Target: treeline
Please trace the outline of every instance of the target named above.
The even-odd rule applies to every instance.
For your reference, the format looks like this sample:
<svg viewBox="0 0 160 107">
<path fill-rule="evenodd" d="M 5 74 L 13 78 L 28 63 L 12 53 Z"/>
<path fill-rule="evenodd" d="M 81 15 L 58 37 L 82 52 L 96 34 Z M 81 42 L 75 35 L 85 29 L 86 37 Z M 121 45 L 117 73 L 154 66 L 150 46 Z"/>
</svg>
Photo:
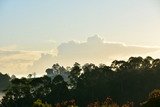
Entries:
<svg viewBox="0 0 160 107">
<path fill-rule="evenodd" d="M 4 74 L 0 73 L 0 92 L 4 91 L 3 90 L 7 89 L 8 85 L 9 87 L 10 81 L 10 76 L 8 74 Z"/>
<path fill-rule="evenodd" d="M 111 66 L 106 66 L 105 64 L 101 64 L 97 66 L 91 63 L 88 63 L 82 66 L 80 64 L 76 63 L 71 67 L 64 68 L 64 67 L 57 64 L 54 64 L 52 68 L 46 70 L 47 73 L 52 74 L 57 74 L 52 76 L 45 76 L 37 78 L 24 78 L 18 79 L 16 78 L 11 81 L 11 85 L 6 91 L 6 95 L 3 97 L 1 106 L 4 107 L 64 107 L 74 106 L 83 107 L 140 107 L 138 106 L 147 107 L 160 107 L 160 91 L 155 89 L 160 89 L 160 59 L 154 59 L 150 57 L 143 58 L 141 57 L 130 57 L 127 61 L 120 60 L 120 61 L 116 60 L 112 62 Z M 62 71 L 65 71 L 65 74 L 68 74 L 67 80 Z"/>
</svg>

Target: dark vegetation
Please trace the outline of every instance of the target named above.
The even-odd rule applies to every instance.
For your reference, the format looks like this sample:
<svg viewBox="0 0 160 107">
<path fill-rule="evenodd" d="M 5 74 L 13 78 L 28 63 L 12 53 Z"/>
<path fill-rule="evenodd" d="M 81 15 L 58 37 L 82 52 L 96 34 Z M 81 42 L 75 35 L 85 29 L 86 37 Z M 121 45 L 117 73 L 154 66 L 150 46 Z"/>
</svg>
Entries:
<svg viewBox="0 0 160 107">
<path fill-rule="evenodd" d="M 107 66 L 103 64 L 97 66 L 91 63 L 89 65 L 88 63 L 82 66 L 76 62 L 72 67 L 63 68 L 65 67 L 56 64 L 56 71 L 62 69 L 69 73 L 68 80 L 69 81 L 65 81 L 61 73 L 57 74 L 52 80 L 49 76 L 45 76 L 37 78 L 24 78 L 18 79 L 16 78 L 11 81 L 11 85 L 6 91 L 6 95 L 3 97 L 1 107 L 76 107 L 78 104 L 78 107 L 138 107 L 160 107 L 160 89 L 160 72 L 160 59 L 154 59 L 150 57 L 143 58 L 141 57 L 130 57 L 127 61 L 120 60 L 120 61 L 114 60 L 110 66 Z"/>
<path fill-rule="evenodd" d="M 10 78 L 8 74 L 4 74 L 0 73 L 0 92 L 1 92 L 6 89 L 7 89 L 7 86 L 8 88 L 10 81 L 9 83 L 10 79 Z"/>
</svg>

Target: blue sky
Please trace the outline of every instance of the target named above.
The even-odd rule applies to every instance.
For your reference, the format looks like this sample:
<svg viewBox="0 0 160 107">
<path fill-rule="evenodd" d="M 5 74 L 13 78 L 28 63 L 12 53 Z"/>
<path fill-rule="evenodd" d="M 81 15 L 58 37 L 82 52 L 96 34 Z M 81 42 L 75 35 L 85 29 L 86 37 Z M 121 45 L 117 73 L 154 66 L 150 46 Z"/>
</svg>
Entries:
<svg viewBox="0 0 160 107">
<path fill-rule="evenodd" d="M 67 41 L 72 40 L 78 40 L 83 41 L 88 37 L 97 34 L 104 38 L 106 41 L 117 42 L 123 42 L 127 44 L 136 45 L 160 45 L 159 39 L 160 39 L 160 3 L 156 0 L 102 0 L 81 0 L 77 1 L 73 0 L 26 0 L 0 0 L 0 33 L 1 39 L 0 46 L 11 45 L 18 45 L 23 46 L 24 49 L 33 49 L 38 47 L 39 51 L 41 46 L 45 45 L 47 40 L 52 40 L 57 42 L 57 44 Z M 46 46 L 46 48 L 52 48 L 47 46 Z M 39 44 L 40 48 L 36 45 Z"/>
<path fill-rule="evenodd" d="M 2 51 L 0 55 L 0 60 L 4 67 L 0 66 L 0 71 L 8 72 L 13 70 L 21 70 L 18 65 L 14 65 L 10 62 L 18 61 L 19 62 L 25 59 L 25 61 L 21 63 L 21 68 L 27 67 L 39 59 L 41 59 L 42 53 L 51 52 L 55 52 L 57 47 L 61 46 L 65 41 L 67 46 L 63 46 L 62 51 L 67 50 L 63 48 L 71 45 L 69 41 L 73 40 L 82 42 L 86 42 L 88 45 L 87 38 L 94 35 L 98 35 L 105 40 L 105 42 L 123 43 L 127 45 L 148 46 L 160 46 L 160 0 L 1 0 L 0 3 L 0 51 Z M 8 53 L 12 56 L 7 57 L 4 53 Z M 80 45 L 76 45 L 78 42 L 73 43 L 75 46 L 82 46 Z M 11 70 L 5 69 L 9 68 L 10 65 Z M 105 49 L 111 49 L 106 47 L 105 47 Z M 98 40 L 98 36 L 95 40 Z M 125 52 L 127 53 L 127 49 Z M 65 55 L 65 53 L 62 54 Z"/>
</svg>

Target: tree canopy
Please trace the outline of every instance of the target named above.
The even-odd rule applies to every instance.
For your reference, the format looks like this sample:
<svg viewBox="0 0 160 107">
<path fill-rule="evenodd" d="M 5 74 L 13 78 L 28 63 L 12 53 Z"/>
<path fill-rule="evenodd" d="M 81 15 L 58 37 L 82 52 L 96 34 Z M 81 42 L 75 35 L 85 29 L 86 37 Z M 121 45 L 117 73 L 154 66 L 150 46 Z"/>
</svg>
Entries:
<svg viewBox="0 0 160 107">
<path fill-rule="evenodd" d="M 77 105 L 81 107 L 85 107 L 93 104 L 92 102 L 103 102 L 101 103 L 95 103 L 101 105 L 109 104 L 113 106 L 110 107 L 119 107 L 118 104 L 124 107 L 133 107 L 133 105 L 136 107 L 140 106 L 147 107 L 152 107 L 151 102 L 157 103 L 160 102 L 159 95 L 159 91 L 150 92 L 155 89 L 160 89 L 160 59 L 154 59 L 149 56 L 145 58 L 139 57 L 130 57 L 127 61 L 121 60 L 116 60 L 112 62 L 110 66 L 104 65 L 106 64 L 101 64 L 98 66 L 92 63 L 87 63 L 82 66 L 77 62 L 71 67 L 64 68 L 58 64 L 54 64 L 53 67 L 46 70 L 49 73 L 55 70 L 57 72 L 62 71 L 69 72 L 68 81 L 64 81 L 63 74 L 65 72 L 58 73 L 52 78 L 45 76 L 37 78 L 32 78 L 30 75 L 29 78 L 22 78 L 20 79 L 16 78 L 12 80 L 10 86 L 6 91 L 6 95 L 3 97 L 1 105 L 5 107 L 27 107 L 38 104 L 45 105 L 46 103 L 46 107 L 55 106 L 56 104 L 60 104 L 64 105 L 67 104 L 71 104 L 75 106 Z M 144 99 L 148 100 L 144 103 Z M 148 93 L 150 94 L 148 99 Z M 95 106 L 98 107 L 100 106 Z"/>
</svg>

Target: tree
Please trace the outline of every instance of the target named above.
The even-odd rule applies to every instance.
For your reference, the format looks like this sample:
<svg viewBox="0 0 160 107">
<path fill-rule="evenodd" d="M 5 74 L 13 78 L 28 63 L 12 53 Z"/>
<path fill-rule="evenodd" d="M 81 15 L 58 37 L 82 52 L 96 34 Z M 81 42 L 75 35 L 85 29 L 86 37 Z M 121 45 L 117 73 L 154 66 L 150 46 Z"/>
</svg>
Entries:
<svg viewBox="0 0 160 107">
<path fill-rule="evenodd" d="M 71 69 L 69 77 L 70 79 L 70 87 L 75 88 L 77 87 L 77 82 L 80 75 L 82 69 L 81 68 L 80 64 L 76 62 L 75 63 Z"/>
<path fill-rule="evenodd" d="M 51 91 L 49 95 L 49 102 L 53 105 L 59 102 L 62 102 L 67 100 L 71 97 L 69 95 L 68 84 L 66 83 L 61 75 L 58 75 L 52 80 Z"/>
<path fill-rule="evenodd" d="M 28 78 L 32 78 L 32 74 L 28 74 L 27 78 L 28 76 Z"/>
<path fill-rule="evenodd" d="M 111 101 L 115 101 L 124 107 L 133 107 L 133 102 L 136 107 L 140 105 L 138 104 L 143 101 L 143 100 L 150 91 L 151 90 L 160 88 L 160 59 L 154 59 L 150 57 L 143 58 L 141 57 L 129 57 L 128 61 L 120 60 L 114 60 L 110 66 L 106 66 L 105 64 L 101 64 L 97 67 L 95 64 L 89 63 L 85 64 L 82 66 L 78 63 L 76 63 L 71 67 L 66 68 L 58 64 L 54 64 L 52 69 L 46 69 L 47 73 L 52 73 L 56 71 L 58 73 L 54 77 L 50 78 L 50 76 L 39 77 L 33 78 L 20 78 L 22 79 L 15 78 L 10 81 L 10 86 L 6 89 L 6 94 L 2 100 L 2 106 L 7 107 L 18 107 L 16 106 L 30 107 L 34 103 L 36 107 L 37 102 L 41 107 L 46 102 L 54 106 L 61 106 L 66 104 L 73 99 L 74 103 L 78 104 L 78 106 L 82 107 L 86 106 L 92 102 L 98 106 L 119 106 L 115 103 Z M 160 90 L 155 90 L 150 93 L 148 98 L 146 102 L 141 105 L 147 107 L 159 107 L 160 97 Z M 65 81 L 63 74 L 67 74 L 65 73 L 69 74 L 69 81 Z M 106 97 L 114 99 L 113 100 L 109 99 L 103 104 Z M 37 99 L 41 99 L 41 101 L 36 101 Z M 3 77 L 5 78 L 8 76 L 6 75 Z M 22 104 L 26 103 L 26 105 Z"/>
<path fill-rule="evenodd" d="M 128 63 L 132 66 L 130 66 L 131 68 L 136 70 L 141 68 L 141 67 L 143 63 L 143 58 L 141 57 L 131 57 L 128 59 Z"/>
<path fill-rule="evenodd" d="M 8 74 L 4 74 L 0 73 L 0 92 L 6 89 L 7 89 L 8 85 L 9 87 L 10 82 L 9 82 L 11 78 L 10 77 Z"/>
<path fill-rule="evenodd" d="M 43 103 L 42 100 L 38 99 L 33 103 L 32 107 L 53 107 L 51 105 L 47 103 Z"/>
<path fill-rule="evenodd" d="M 148 100 L 142 103 L 141 104 L 142 107 L 160 107 L 160 90 L 158 89 L 156 89 L 152 91 L 149 95 Z"/>
</svg>

